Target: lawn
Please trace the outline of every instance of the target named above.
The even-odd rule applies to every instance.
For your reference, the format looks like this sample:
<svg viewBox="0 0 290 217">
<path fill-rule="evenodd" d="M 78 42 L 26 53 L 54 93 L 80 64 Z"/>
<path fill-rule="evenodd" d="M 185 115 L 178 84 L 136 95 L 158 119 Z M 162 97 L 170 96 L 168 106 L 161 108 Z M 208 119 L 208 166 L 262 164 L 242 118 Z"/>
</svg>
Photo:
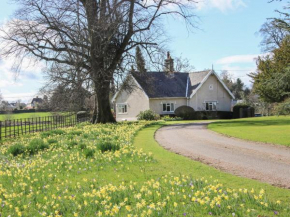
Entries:
<svg viewBox="0 0 290 217">
<path fill-rule="evenodd" d="M 270 117 L 264 117 L 248 118 L 232 120 L 222 121 L 211 123 L 208 127 L 210 130 L 230 136 L 253 141 L 269 143 L 277 144 L 281 145 L 290 146 L 290 116 L 272 116 Z"/>
<path fill-rule="evenodd" d="M 271 186 L 257 181 L 237 177 L 219 171 L 213 168 L 165 150 L 154 141 L 154 132 L 167 123 L 161 122 L 153 124 L 146 122 L 132 123 L 131 122 L 119 124 L 89 125 L 82 124 L 75 127 L 50 131 L 22 138 L 16 141 L 7 143 L 0 147 L 0 215 L 6 216 L 146 216 L 271 216 L 275 213 L 285 217 L 290 211 L 289 203 L 290 191 Z"/>
<path fill-rule="evenodd" d="M 3 121 L 7 119 L 17 119 L 32 118 L 41 117 L 52 116 L 53 114 L 49 112 L 35 112 L 33 113 L 27 113 L 11 114 L 0 114 L 0 121 Z"/>
</svg>

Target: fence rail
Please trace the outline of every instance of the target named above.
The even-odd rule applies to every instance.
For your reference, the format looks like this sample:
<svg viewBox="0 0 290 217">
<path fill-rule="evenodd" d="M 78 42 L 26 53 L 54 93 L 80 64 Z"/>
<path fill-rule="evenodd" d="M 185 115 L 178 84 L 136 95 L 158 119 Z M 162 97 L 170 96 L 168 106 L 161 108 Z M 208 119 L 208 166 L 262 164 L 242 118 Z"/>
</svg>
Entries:
<svg viewBox="0 0 290 217">
<path fill-rule="evenodd" d="M 74 126 L 78 123 L 85 122 L 90 120 L 90 117 L 86 116 L 79 117 L 75 114 L 71 115 L 63 116 L 50 116 L 44 117 L 28 118 L 8 120 L 0 121 L 0 140 L 3 140 L 5 138 L 13 138 L 26 134 L 30 134 L 30 133 L 46 131 L 54 129 L 59 128 Z"/>
</svg>

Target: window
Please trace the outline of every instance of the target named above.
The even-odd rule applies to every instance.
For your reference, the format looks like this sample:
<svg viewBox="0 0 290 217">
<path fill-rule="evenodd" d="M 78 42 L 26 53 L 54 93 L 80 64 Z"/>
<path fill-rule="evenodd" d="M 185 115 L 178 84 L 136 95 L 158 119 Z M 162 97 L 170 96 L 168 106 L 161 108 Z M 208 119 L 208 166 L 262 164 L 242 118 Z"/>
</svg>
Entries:
<svg viewBox="0 0 290 217">
<path fill-rule="evenodd" d="M 213 85 L 211 83 L 209 86 L 209 90 L 213 90 Z"/>
<path fill-rule="evenodd" d="M 118 103 L 117 108 L 119 114 L 123 114 L 127 113 L 127 104 L 119 104 Z"/>
<path fill-rule="evenodd" d="M 204 103 L 206 104 L 206 110 L 209 111 L 215 111 L 216 109 L 217 102 L 213 101 L 215 102 L 208 102 Z"/>
<path fill-rule="evenodd" d="M 174 103 L 163 103 L 163 112 L 174 112 Z"/>
</svg>

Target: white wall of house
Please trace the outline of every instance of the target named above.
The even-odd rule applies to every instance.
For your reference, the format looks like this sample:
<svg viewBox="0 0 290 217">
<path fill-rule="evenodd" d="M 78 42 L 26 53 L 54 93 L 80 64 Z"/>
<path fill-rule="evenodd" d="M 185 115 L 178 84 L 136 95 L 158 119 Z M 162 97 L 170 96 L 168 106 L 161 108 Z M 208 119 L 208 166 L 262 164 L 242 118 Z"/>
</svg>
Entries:
<svg viewBox="0 0 290 217">
<path fill-rule="evenodd" d="M 137 116 L 140 112 L 141 111 L 148 110 L 149 108 L 149 100 L 147 96 L 142 89 L 139 88 L 135 85 L 132 92 L 128 92 L 124 90 L 120 92 L 116 98 L 115 104 L 116 108 L 116 120 L 119 121 L 125 121 L 125 120 L 129 121 L 133 121 L 137 120 Z M 127 112 L 125 113 L 120 113 L 118 110 L 118 105 L 121 105 L 124 104 L 127 106 Z"/>
<path fill-rule="evenodd" d="M 174 114 L 174 112 L 163 111 L 163 104 L 166 103 L 173 103 L 174 109 L 173 107 L 173 111 L 179 107 L 185 105 L 187 105 L 187 100 L 184 96 L 184 98 L 170 98 L 154 99 L 150 99 L 150 109 L 157 113 L 157 114 L 164 115 L 170 114 Z"/>
<path fill-rule="evenodd" d="M 189 106 L 193 107 L 196 111 L 205 110 L 206 110 L 206 102 L 217 102 L 216 106 L 216 110 L 219 111 L 231 111 L 231 107 L 232 99 L 230 95 L 220 82 L 218 80 L 215 75 L 210 75 L 206 81 L 204 83 L 197 91 L 195 95 L 189 100 Z"/>
</svg>

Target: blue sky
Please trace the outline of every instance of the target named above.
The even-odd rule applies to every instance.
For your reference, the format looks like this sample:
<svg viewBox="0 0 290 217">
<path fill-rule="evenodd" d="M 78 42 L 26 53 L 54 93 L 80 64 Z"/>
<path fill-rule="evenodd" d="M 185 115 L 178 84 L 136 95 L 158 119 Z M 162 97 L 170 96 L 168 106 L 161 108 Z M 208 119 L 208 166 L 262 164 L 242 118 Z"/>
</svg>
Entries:
<svg viewBox="0 0 290 217">
<path fill-rule="evenodd" d="M 182 57 L 189 59 L 192 65 L 194 65 L 196 70 L 201 70 L 211 68 L 213 64 L 215 72 L 219 73 L 223 70 L 228 70 L 236 80 L 239 76 L 247 86 L 251 85 L 249 77 L 245 75 L 255 70 L 256 66 L 255 59 L 258 55 L 262 55 L 260 44 L 262 38 L 257 33 L 261 26 L 267 18 L 277 16 L 276 9 L 282 10 L 283 6 L 283 2 L 278 2 L 268 3 L 268 0 L 203 0 L 197 5 L 196 12 L 199 18 L 198 27 L 194 32 L 188 32 L 182 21 L 178 20 L 168 19 L 164 22 L 164 26 L 171 39 L 168 45 L 173 57 L 182 55 Z M 31 65 L 28 61 L 18 76 L 15 76 L 11 70 L 14 61 L 10 60 L 0 60 L 0 90 L 5 100 L 13 101 L 20 99 L 25 102 L 37 95 L 39 90 L 44 84 L 45 80 L 41 72 L 41 65 Z M 12 4 L 7 0 L 1 0 L 0 7 L 0 22 L 3 23 L 11 17 L 17 6 Z"/>
</svg>

